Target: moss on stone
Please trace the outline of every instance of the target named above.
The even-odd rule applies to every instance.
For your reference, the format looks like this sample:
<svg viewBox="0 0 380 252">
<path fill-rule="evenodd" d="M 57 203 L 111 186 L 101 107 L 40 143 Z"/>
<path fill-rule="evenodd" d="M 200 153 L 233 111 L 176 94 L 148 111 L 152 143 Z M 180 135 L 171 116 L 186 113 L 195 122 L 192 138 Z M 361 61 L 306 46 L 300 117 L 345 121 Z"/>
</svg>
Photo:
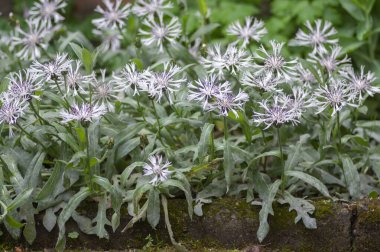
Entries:
<svg viewBox="0 0 380 252">
<path fill-rule="evenodd" d="M 368 223 L 380 222 L 380 205 L 378 201 L 370 200 L 368 200 L 367 209 L 368 207 L 367 211 L 361 211 L 360 216 L 360 220 L 363 221 L 370 222 Z"/>
<path fill-rule="evenodd" d="M 324 219 L 329 217 L 333 215 L 334 213 L 334 203 L 330 200 L 319 200 L 314 202 L 315 210 L 314 215 L 317 219 Z"/>
</svg>

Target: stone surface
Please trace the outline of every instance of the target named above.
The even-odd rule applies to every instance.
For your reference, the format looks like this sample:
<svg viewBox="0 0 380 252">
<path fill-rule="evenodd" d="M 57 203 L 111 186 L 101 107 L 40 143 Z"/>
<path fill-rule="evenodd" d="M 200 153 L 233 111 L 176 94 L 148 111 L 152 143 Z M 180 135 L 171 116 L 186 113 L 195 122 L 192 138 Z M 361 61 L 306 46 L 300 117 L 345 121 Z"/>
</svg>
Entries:
<svg viewBox="0 0 380 252">
<path fill-rule="evenodd" d="M 206 248 L 212 248 L 217 250 L 228 249 L 243 249 L 247 251 L 351 251 L 351 247 L 356 251 L 380 251 L 380 242 L 377 238 L 379 234 L 380 216 L 380 201 L 362 201 L 350 204 L 320 200 L 314 202 L 316 209 L 315 216 L 317 220 L 318 229 L 309 230 L 304 227 L 302 221 L 294 225 L 295 211 L 289 212 L 287 205 L 274 205 L 275 216 L 270 216 L 269 221 L 271 229 L 268 236 L 261 244 L 257 241 L 256 234 L 259 224 L 258 218 L 260 207 L 250 205 L 243 200 L 224 198 L 204 206 L 204 217 L 194 216 L 192 221 L 187 214 L 187 208 L 185 200 L 177 199 L 169 201 L 169 215 L 176 240 L 192 251 L 202 251 Z M 141 248 L 149 242 L 146 238 L 150 235 L 155 246 L 170 246 L 170 240 L 162 218 L 155 231 L 145 222 L 136 223 L 133 228 L 124 233 L 120 231 L 127 223 L 129 219 L 125 216 L 121 221 L 120 228 L 114 233 L 109 228 L 110 239 L 99 239 L 93 235 L 87 235 L 79 231 L 77 224 L 72 219 L 66 224 L 67 234 L 74 231 L 80 233 L 77 239 L 67 238 L 67 249 L 79 249 L 108 250 L 112 249 L 121 250 L 132 248 Z M 33 245 L 28 245 L 24 240 L 12 241 L 6 233 L 0 237 L 0 244 L 7 244 L 11 247 L 27 247 L 37 250 L 54 247 L 57 237 L 58 230 L 56 226 L 51 233 L 47 232 L 42 224 L 42 215 L 36 215 L 37 229 L 37 238 Z M 88 216 L 94 216 L 96 212 L 96 203 L 92 208 L 91 204 L 80 210 Z M 113 212 L 109 211 L 109 219 Z M 122 209 L 124 213 L 127 209 Z"/>
</svg>

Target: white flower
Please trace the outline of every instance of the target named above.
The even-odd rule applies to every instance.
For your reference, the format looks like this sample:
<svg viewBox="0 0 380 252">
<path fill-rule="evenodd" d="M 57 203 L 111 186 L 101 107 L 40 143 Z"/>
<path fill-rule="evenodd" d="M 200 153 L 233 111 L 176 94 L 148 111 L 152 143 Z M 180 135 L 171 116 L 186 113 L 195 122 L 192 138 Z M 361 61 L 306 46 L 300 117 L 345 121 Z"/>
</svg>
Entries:
<svg viewBox="0 0 380 252">
<path fill-rule="evenodd" d="M 9 82 L 8 89 L 7 93 L 10 99 L 19 100 L 29 101 L 33 98 L 39 99 L 39 97 L 34 94 L 37 91 L 41 90 L 42 86 L 42 81 L 38 80 L 38 76 L 29 70 L 25 70 L 11 73 L 9 77 L 8 76 Z"/>
<path fill-rule="evenodd" d="M 267 129 L 273 125 L 277 127 L 287 123 L 291 123 L 294 125 L 299 124 L 298 115 L 295 111 L 290 104 L 291 100 L 287 97 L 280 93 L 280 94 L 273 96 L 273 100 L 269 101 L 268 99 L 259 102 L 259 106 L 264 110 L 262 113 L 258 112 L 254 112 L 253 118 L 254 122 L 258 125 L 264 124 L 266 125 L 265 129 Z"/>
<path fill-rule="evenodd" d="M 213 74 L 216 73 L 219 77 L 223 77 L 224 74 L 223 71 L 226 67 L 225 66 L 224 54 L 222 53 L 221 46 L 220 44 L 216 44 L 207 48 L 207 56 L 206 58 L 202 57 L 201 59 L 201 63 L 205 68 L 209 74 Z"/>
<path fill-rule="evenodd" d="M 86 76 L 83 76 L 80 71 L 81 63 L 78 59 L 77 61 L 76 59 L 75 64 L 70 64 L 68 68 L 67 74 L 63 76 L 60 76 L 58 82 L 60 86 L 64 87 L 65 93 L 67 96 L 70 92 L 74 96 L 78 95 L 78 91 L 83 92 L 84 94 L 85 90 L 83 89 L 83 85 L 87 79 Z M 55 88 L 55 85 L 51 87 Z"/>
<path fill-rule="evenodd" d="M 166 181 L 173 172 L 168 170 L 168 169 L 171 165 L 171 163 L 167 161 L 163 163 L 163 159 L 162 156 L 158 155 L 154 155 L 150 156 L 148 160 L 149 160 L 150 164 L 146 163 L 143 167 L 144 171 L 144 176 L 153 176 L 152 180 L 149 183 L 153 184 L 155 186 L 162 182 Z"/>
<path fill-rule="evenodd" d="M 240 22 L 237 21 L 228 26 L 227 30 L 227 34 L 229 35 L 233 35 L 238 37 L 238 40 L 243 42 L 242 46 L 245 47 L 248 43 L 249 45 L 250 40 L 254 40 L 258 42 L 267 32 L 266 28 L 264 26 L 264 22 L 260 20 L 254 19 L 252 18 L 254 17 L 246 17 L 244 26 L 242 26 Z"/>
<path fill-rule="evenodd" d="M 34 3 L 34 6 L 30 9 L 29 14 L 33 21 L 40 22 L 50 28 L 53 24 L 56 24 L 64 20 L 64 17 L 58 12 L 63 9 L 67 6 L 67 3 L 63 0 L 38 0 L 40 1 Z"/>
<path fill-rule="evenodd" d="M 144 16 L 149 16 L 153 17 L 155 13 L 162 20 L 163 12 L 166 10 L 173 8 L 173 4 L 169 1 L 165 0 L 136 0 L 132 10 L 134 14 L 141 17 Z"/>
<path fill-rule="evenodd" d="M 165 24 L 161 18 L 158 22 L 151 17 L 144 20 L 143 23 L 149 30 L 139 29 L 139 33 L 143 38 L 141 39 L 142 43 L 146 46 L 154 45 L 158 47 L 160 52 L 163 52 L 163 48 L 164 44 L 168 43 L 173 45 L 177 43 L 177 39 L 181 34 L 181 26 L 179 22 L 177 17 L 173 17 L 168 24 Z"/>
<path fill-rule="evenodd" d="M 260 65 L 256 64 L 255 66 L 260 74 L 263 72 L 268 71 L 272 72 L 275 76 L 283 79 L 288 82 L 296 77 L 296 65 L 297 61 L 295 60 L 286 61 L 284 57 L 280 54 L 284 43 L 278 43 L 272 39 L 270 42 L 272 48 L 272 52 L 270 53 L 262 46 L 257 50 L 261 53 L 255 53 L 255 58 L 259 59 L 259 60 L 263 61 L 264 65 Z"/>
<path fill-rule="evenodd" d="M 323 50 L 324 44 L 330 44 L 334 45 L 338 43 L 339 40 L 330 38 L 330 37 L 335 35 L 337 32 L 329 21 L 324 21 L 320 19 L 314 21 L 315 25 L 314 28 L 310 22 L 311 21 L 307 21 L 305 25 L 308 31 L 306 32 L 301 29 L 298 30 L 296 34 L 296 38 L 289 44 L 293 45 L 308 46 L 313 47 L 313 51 L 316 52 L 316 50 Z"/>
<path fill-rule="evenodd" d="M 230 92 L 223 92 L 216 95 L 216 104 L 213 104 L 211 108 L 209 109 L 216 109 L 216 107 L 219 111 L 219 115 L 227 117 L 230 110 L 237 118 L 238 116 L 237 110 L 243 110 L 243 105 L 247 102 L 249 98 L 247 94 L 239 90 L 238 94 L 235 95 Z"/>
<path fill-rule="evenodd" d="M 103 115 L 107 112 L 106 108 L 102 105 L 98 105 L 94 104 L 92 105 L 84 103 L 79 106 L 75 104 L 71 107 L 69 112 L 65 111 L 61 111 L 60 114 L 63 120 L 61 122 L 65 124 L 71 121 L 77 121 L 81 123 L 82 125 L 86 125 L 96 119 L 97 119 Z"/>
<path fill-rule="evenodd" d="M 52 79 L 56 79 L 62 76 L 62 72 L 66 72 L 71 64 L 72 60 L 68 59 L 67 58 L 67 53 L 62 54 L 58 53 L 55 58 L 55 59 L 43 64 L 39 62 L 36 60 L 34 61 L 31 67 L 31 71 L 35 73 L 39 77 L 40 77 L 45 81 L 49 81 Z"/>
<path fill-rule="evenodd" d="M 17 120 L 24 115 L 26 110 L 28 106 L 28 103 L 24 100 L 10 98 L 7 94 L 2 94 L 1 99 L 2 105 L 0 109 L 0 124 L 4 124 L 4 123 L 9 125 L 9 135 L 12 136 L 13 134 L 12 128 L 11 126 L 17 123 Z"/>
<path fill-rule="evenodd" d="M 348 84 L 352 91 L 354 96 L 358 96 L 359 102 L 360 103 L 362 103 L 364 99 L 363 98 L 363 94 L 367 94 L 371 96 L 372 96 L 376 93 L 380 93 L 380 87 L 372 86 L 373 82 L 377 79 L 376 78 L 373 72 L 364 73 L 364 66 L 361 66 L 360 72 L 360 76 L 359 74 L 355 74 L 354 69 L 351 67 L 345 69 L 340 71 L 339 72 L 342 77 L 347 80 Z"/>
<path fill-rule="evenodd" d="M 130 12 L 130 7 L 131 5 L 129 3 L 122 6 L 121 6 L 123 1 L 121 0 L 116 0 L 112 2 L 109 0 L 102 0 L 103 3 L 105 7 L 104 10 L 102 7 L 98 6 L 96 7 L 95 11 L 103 15 L 101 16 L 103 17 L 92 20 L 92 22 L 98 29 L 107 28 L 115 29 L 118 28 L 122 28 L 125 24 L 125 20 L 128 16 Z"/>
<path fill-rule="evenodd" d="M 131 89 L 133 90 L 133 95 L 139 94 L 139 88 L 144 85 L 145 81 L 143 77 L 142 73 L 136 70 L 136 66 L 135 63 L 129 63 L 131 64 L 126 64 L 124 68 L 121 71 L 119 76 L 115 75 L 113 76 L 115 80 L 119 87 L 123 89 L 127 92 Z"/>
<path fill-rule="evenodd" d="M 310 57 L 309 61 L 316 64 L 320 64 L 323 67 L 330 73 L 331 73 L 335 70 L 340 66 L 345 64 L 350 63 L 350 59 L 349 59 L 346 54 L 343 59 L 338 59 L 340 56 L 342 47 L 338 46 L 334 46 L 328 50 L 317 50 L 316 53 L 309 54 Z"/>
<path fill-rule="evenodd" d="M 228 45 L 227 49 L 223 57 L 225 62 L 225 66 L 229 72 L 235 75 L 237 75 L 237 73 L 246 69 L 252 67 L 252 58 L 245 50 L 241 49 L 239 49 L 235 46 L 231 44 L 229 45 Z"/>
<path fill-rule="evenodd" d="M 32 20 L 27 20 L 28 27 L 27 31 L 22 30 L 19 26 L 16 29 L 16 34 L 12 37 L 10 50 L 14 51 L 15 47 L 21 46 L 21 49 L 16 52 L 16 56 L 23 59 L 31 59 L 33 60 L 41 57 L 41 50 L 46 50 L 48 46 L 47 39 L 48 34 L 48 30 L 40 23 L 36 23 L 31 21 Z"/>
<path fill-rule="evenodd" d="M 310 85 L 315 83 L 317 82 L 314 75 L 313 75 L 309 69 L 305 69 L 302 65 L 303 64 L 298 64 L 297 67 L 298 77 L 299 81 L 305 85 L 305 86 L 310 87 Z M 315 71 L 319 74 L 320 74 L 320 70 L 319 72 L 316 68 Z"/>
<path fill-rule="evenodd" d="M 252 87 L 256 87 L 265 91 L 273 92 L 278 90 L 276 88 L 278 84 L 279 84 L 284 81 L 283 80 L 280 76 L 276 76 L 271 72 L 263 72 L 258 74 L 256 73 L 252 73 L 248 71 L 245 71 L 241 80 L 242 85 L 250 86 Z"/>
<path fill-rule="evenodd" d="M 103 50 L 106 51 L 110 51 L 108 50 L 115 51 L 119 50 L 121 45 L 121 41 L 123 38 L 119 31 L 110 29 L 105 29 L 97 30 L 99 29 L 94 29 L 93 32 L 95 35 L 100 37 L 102 42 Z"/>
<path fill-rule="evenodd" d="M 115 84 L 114 80 L 106 80 L 106 70 L 102 68 L 101 73 L 101 78 L 99 81 L 96 77 L 94 72 L 90 77 L 89 76 L 86 80 L 90 85 L 90 90 L 92 97 L 93 101 L 98 104 L 105 106 L 108 110 L 109 111 L 114 111 L 114 103 L 116 99 L 117 101 L 117 92 L 121 91 L 119 90 L 121 89 L 116 88 L 114 84 Z"/>
<path fill-rule="evenodd" d="M 326 108 L 331 107 L 333 110 L 332 116 L 337 112 L 343 109 L 347 105 L 355 107 L 358 106 L 350 102 L 354 99 L 351 94 L 351 89 L 343 79 L 337 78 L 331 78 L 329 85 L 323 86 L 319 86 L 319 88 L 315 91 L 314 95 L 316 99 L 315 105 L 318 109 L 317 114 L 323 112 Z"/>
<path fill-rule="evenodd" d="M 160 101 L 163 95 L 168 95 L 169 102 L 172 104 L 171 95 L 180 88 L 181 84 L 187 80 L 184 78 L 177 78 L 176 76 L 183 71 L 179 66 L 173 65 L 168 62 L 164 63 L 164 67 L 163 71 L 158 72 L 148 71 L 144 73 L 143 77 L 146 85 L 142 86 L 143 91 L 147 91 L 150 96 Z"/>
<path fill-rule="evenodd" d="M 305 88 L 301 87 L 296 87 L 296 86 L 291 88 L 292 94 L 291 96 L 286 96 L 284 95 L 280 96 L 280 99 L 287 99 L 285 100 L 287 101 L 283 100 L 282 102 L 287 104 L 289 109 L 293 111 L 294 115 L 297 119 L 300 119 L 303 113 L 309 108 L 311 108 L 315 107 L 315 102 L 314 97 L 311 96 L 309 92 L 307 92 Z"/>
<path fill-rule="evenodd" d="M 238 49 L 235 45 L 230 44 L 225 51 L 222 49 L 220 44 L 216 44 L 207 48 L 207 58 L 201 57 L 201 63 L 205 68 L 209 74 L 217 74 L 220 79 L 224 76 L 224 72 L 227 71 L 235 75 L 239 72 L 248 68 L 252 66 L 252 58 L 247 52 L 242 49 Z"/>
<path fill-rule="evenodd" d="M 201 79 L 189 84 L 189 93 L 188 98 L 190 101 L 194 100 L 203 103 L 203 109 L 206 110 L 210 109 L 210 104 L 215 100 L 217 95 L 221 93 L 230 92 L 230 84 L 227 80 L 223 83 L 220 83 L 215 75 L 211 75 L 204 78 L 205 79 Z"/>
</svg>

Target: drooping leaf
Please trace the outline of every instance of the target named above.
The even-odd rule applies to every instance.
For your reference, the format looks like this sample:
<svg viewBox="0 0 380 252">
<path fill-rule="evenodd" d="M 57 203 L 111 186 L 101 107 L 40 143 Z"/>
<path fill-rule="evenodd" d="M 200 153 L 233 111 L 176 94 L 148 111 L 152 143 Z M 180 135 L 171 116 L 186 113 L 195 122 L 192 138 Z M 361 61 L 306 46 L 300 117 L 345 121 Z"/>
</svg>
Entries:
<svg viewBox="0 0 380 252">
<path fill-rule="evenodd" d="M 310 214 L 311 216 L 314 212 L 315 208 L 310 202 L 306 200 L 301 198 L 297 198 L 293 196 L 288 192 L 285 192 L 284 197 L 278 201 L 282 204 L 288 203 L 290 205 L 289 210 L 290 211 L 294 210 L 298 213 L 295 219 L 295 223 L 302 219 L 303 222 L 306 228 L 311 229 L 315 229 L 317 228 L 316 219 L 311 217 Z"/>
<path fill-rule="evenodd" d="M 263 200 L 262 208 L 261 209 L 259 213 L 259 219 L 260 223 L 259 227 L 257 231 L 257 237 L 260 243 L 264 240 L 267 235 L 269 231 L 268 216 L 269 214 L 274 215 L 272 204 L 276 195 L 280 185 L 281 185 L 281 180 L 276 180 L 269 188 L 267 197 Z"/>
</svg>

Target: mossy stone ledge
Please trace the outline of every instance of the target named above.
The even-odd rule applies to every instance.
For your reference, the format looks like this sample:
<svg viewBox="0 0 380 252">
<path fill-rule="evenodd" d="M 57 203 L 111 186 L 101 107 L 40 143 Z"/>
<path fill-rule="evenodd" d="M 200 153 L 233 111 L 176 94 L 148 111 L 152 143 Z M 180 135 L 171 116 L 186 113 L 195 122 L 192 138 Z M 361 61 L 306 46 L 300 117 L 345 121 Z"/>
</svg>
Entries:
<svg viewBox="0 0 380 252">
<path fill-rule="evenodd" d="M 294 220 L 296 215 L 294 211 L 289 212 L 287 205 L 274 204 L 274 216 L 269 216 L 270 232 L 266 239 L 260 244 L 256 238 L 256 234 L 259 224 L 259 215 L 260 207 L 251 205 L 240 199 L 224 198 L 203 206 L 204 213 L 202 217 L 194 216 L 191 221 L 187 213 L 186 200 L 178 199 L 169 200 L 169 215 L 176 240 L 192 251 L 203 251 L 209 248 L 219 251 L 231 250 L 262 251 L 374 251 L 380 251 L 380 241 L 378 237 L 380 233 L 380 200 L 363 200 L 351 203 L 333 202 L 329 200 L 317 200 L 313 202 L 316 207 L 314 216 L 317 220 L 318 228 L 313 230 L 306 229 L 301 221 L 295 225 Z M 85 249 L 98 250 L 124 250 L 134 248 L 143 248 L 148 242 L 146 237 L 150 236 L 153 241 L 153 248 L 165 247 L 170 246 L 170 240 L 162 217 L 159 226 L 154 230 L 145 222 L 136 223 L 133 228 L 121 234 L 121 231 L 131 218 L 125 215 L 121 220 L 121 224 L 114 234 L 109 227 L 110 239 L 99 239 L 94 235 L 87 235 L 81 232 L 75 222 L 71 218 L 66 225 L 66 233 L 76 232 L 80 235 L 75 239 L 67 237 L 67 249 L 81 250 Z M 55 227 L 50 233 L 42 226 L 43 212 L 36 217 L 37 238 L 31 246 L 23 239 L 16 241 L 11 239 L 2 226 L 3 234 L 0 238 L 1 249 L 20 247 L 35 250 L 41 250 L 54 247 L 59 229 Z M 96 204 L 88 203 L 80 211 L 86 211 L 88 216 L 96 216 Z M 113 212 L 109 211 L 109 220 Z M 123 209 L 124 214 L 127 209 Z"/>
</svg>

